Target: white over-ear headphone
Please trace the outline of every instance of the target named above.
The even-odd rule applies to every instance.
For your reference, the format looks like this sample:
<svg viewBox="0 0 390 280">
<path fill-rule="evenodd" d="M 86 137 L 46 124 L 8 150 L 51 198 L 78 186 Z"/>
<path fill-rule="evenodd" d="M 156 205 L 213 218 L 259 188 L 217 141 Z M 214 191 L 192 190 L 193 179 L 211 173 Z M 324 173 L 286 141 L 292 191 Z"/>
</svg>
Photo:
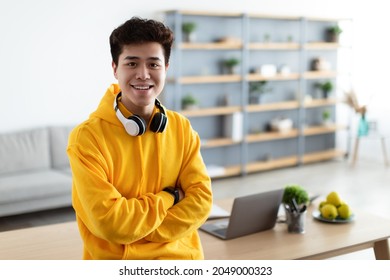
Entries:
<svg viewBox="0 0 390 280">
<path fill-rule="evenodd" d="M 146 124 L 145 120 L 141 117 L 137 115 L 132 115 L 128 118 L 125 117 L 120 110 L 118 104 L 118 100 L 121 96 L 121 92 L 119 92 L 114 100 L 114 109 L 118 118 L 123 125 L 127 133 L 132 136 L 138 136 L 144 134 L 146 130 Z M 160 112 L 155 113 L 150 124 L 150 130 L 156 133 L 160 133 L 164 131 L 167 125 L 168 119 L 165 114 L 165 111 L 163 107 L 160 102 L 156 98 L 155 103 Z"/>
</svg>

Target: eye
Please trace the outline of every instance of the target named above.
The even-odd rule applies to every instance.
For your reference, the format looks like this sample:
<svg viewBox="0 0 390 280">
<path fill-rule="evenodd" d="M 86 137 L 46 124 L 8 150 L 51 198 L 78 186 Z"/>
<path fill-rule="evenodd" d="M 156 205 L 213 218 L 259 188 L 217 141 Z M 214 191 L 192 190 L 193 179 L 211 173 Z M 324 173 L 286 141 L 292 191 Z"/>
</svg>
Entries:
<svg viewBox="0 0 390 280">
<path fill-rule="evenodd" d="M 155 69 L 160 67 L 160 65 L 156 63 L 151 63 L 150 66 L 150 68 Z"/>
<path fill-rule="evenodd" d="M 135 67 L 137 64 L 134 62 L 130 62 L 126 64 L 131 67 Z"/>
</svg>

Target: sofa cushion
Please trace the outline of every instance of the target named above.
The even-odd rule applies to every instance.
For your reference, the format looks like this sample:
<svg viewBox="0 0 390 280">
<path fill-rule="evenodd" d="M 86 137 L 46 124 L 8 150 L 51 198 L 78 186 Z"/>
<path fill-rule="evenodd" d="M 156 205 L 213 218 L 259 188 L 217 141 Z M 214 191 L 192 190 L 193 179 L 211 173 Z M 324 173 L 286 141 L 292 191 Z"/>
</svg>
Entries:
<svg viewBox="0 0 390 280">
<path fill-rule="evenodd" d="M 52 168 L 61 169 L 69 167 L 69 162 L 66 150 L 67 148 L 69 135 L 73 127 L 69 126 L 55 126 L 49 127 L 50 141 L 51 145 L 50 146 L 52 164 Z"/>
<path fill-rule="evenodd" d="M 68 207 L 72 205 L 71 203 L 72 199 L 71 196 L 71 192 L 53 197 L 49 197 L 47 198 L 43 197 L 32 200 L 20 201 L 16 201 L 11 203 L 5 204 L 0 204 L 0 217 L 3 217 L 13 215 L 28 213 L 45 210 L 53 209 L 57 208 Z"/>
<path fill-rule="evenodd" d="M 54 169 L 57 171 L 61 173 L 69 176 L 72 177 L 72 171 L 70 167 L 70 166 L 67 167 L 58 169 Z"/>
<path fill-rule="evenodd" d="M 25 172 L 18 174 L 14 174 L 4 175 L 0 177 L 0 206 L 3 204 L 7 204 L 19 201 L 30 201 L 45 197 L 45 198 L 54 197 L 63 194 L 71 193 L 71 187 L 72 181 L 71 177 L 58 171 L 42 170 L 43 171 Z"/>
<path fill-rule="evenodd" d="M 0 175 L 17 172 L 44 169 L 50 168 L 50 158 L 48 129 L 43 128 L 38 128 L 17 132 L 12 132 L 0 134 Z"/>
</svg>

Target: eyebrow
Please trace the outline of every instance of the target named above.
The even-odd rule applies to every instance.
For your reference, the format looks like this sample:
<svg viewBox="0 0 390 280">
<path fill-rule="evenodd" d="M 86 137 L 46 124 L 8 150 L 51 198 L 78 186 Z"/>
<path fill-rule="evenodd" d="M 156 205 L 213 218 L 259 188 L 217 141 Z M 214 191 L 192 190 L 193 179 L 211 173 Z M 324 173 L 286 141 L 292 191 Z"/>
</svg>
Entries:
<svg viewBox="0 0 390 280">
<path fill-rule="evenodd" d="M 127 56 L 123 59 L 126 60 L 139 60 L 140 58 L 141 57 L 133 56 Z M 158 57 L 150 57 L 146 60 L 161 61 L 162 63 L 162 60 Z"/>
</svg>

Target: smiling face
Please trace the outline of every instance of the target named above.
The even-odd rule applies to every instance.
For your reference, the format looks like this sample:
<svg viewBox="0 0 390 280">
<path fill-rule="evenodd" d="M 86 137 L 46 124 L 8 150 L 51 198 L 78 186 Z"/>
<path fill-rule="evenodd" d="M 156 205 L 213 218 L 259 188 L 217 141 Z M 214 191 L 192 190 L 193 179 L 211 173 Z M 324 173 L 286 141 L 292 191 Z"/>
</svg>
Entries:
<svg viewBox="0 0 390 280">
<path fill-rule="evenodd" d="M 115 78 L 117 79 L 122 92 L 122 102 L 129 111 L 142 117 L 148 121 L 153 112 L 155 100 L 162 91 L 165 84 L 166 73 L 168 66 L 165 61 L 162 45 L 153 41 L 148 43 L 124 45 L 121 54 L 119 55 L 118 64 L 112 63 Z"/>
</svg>

